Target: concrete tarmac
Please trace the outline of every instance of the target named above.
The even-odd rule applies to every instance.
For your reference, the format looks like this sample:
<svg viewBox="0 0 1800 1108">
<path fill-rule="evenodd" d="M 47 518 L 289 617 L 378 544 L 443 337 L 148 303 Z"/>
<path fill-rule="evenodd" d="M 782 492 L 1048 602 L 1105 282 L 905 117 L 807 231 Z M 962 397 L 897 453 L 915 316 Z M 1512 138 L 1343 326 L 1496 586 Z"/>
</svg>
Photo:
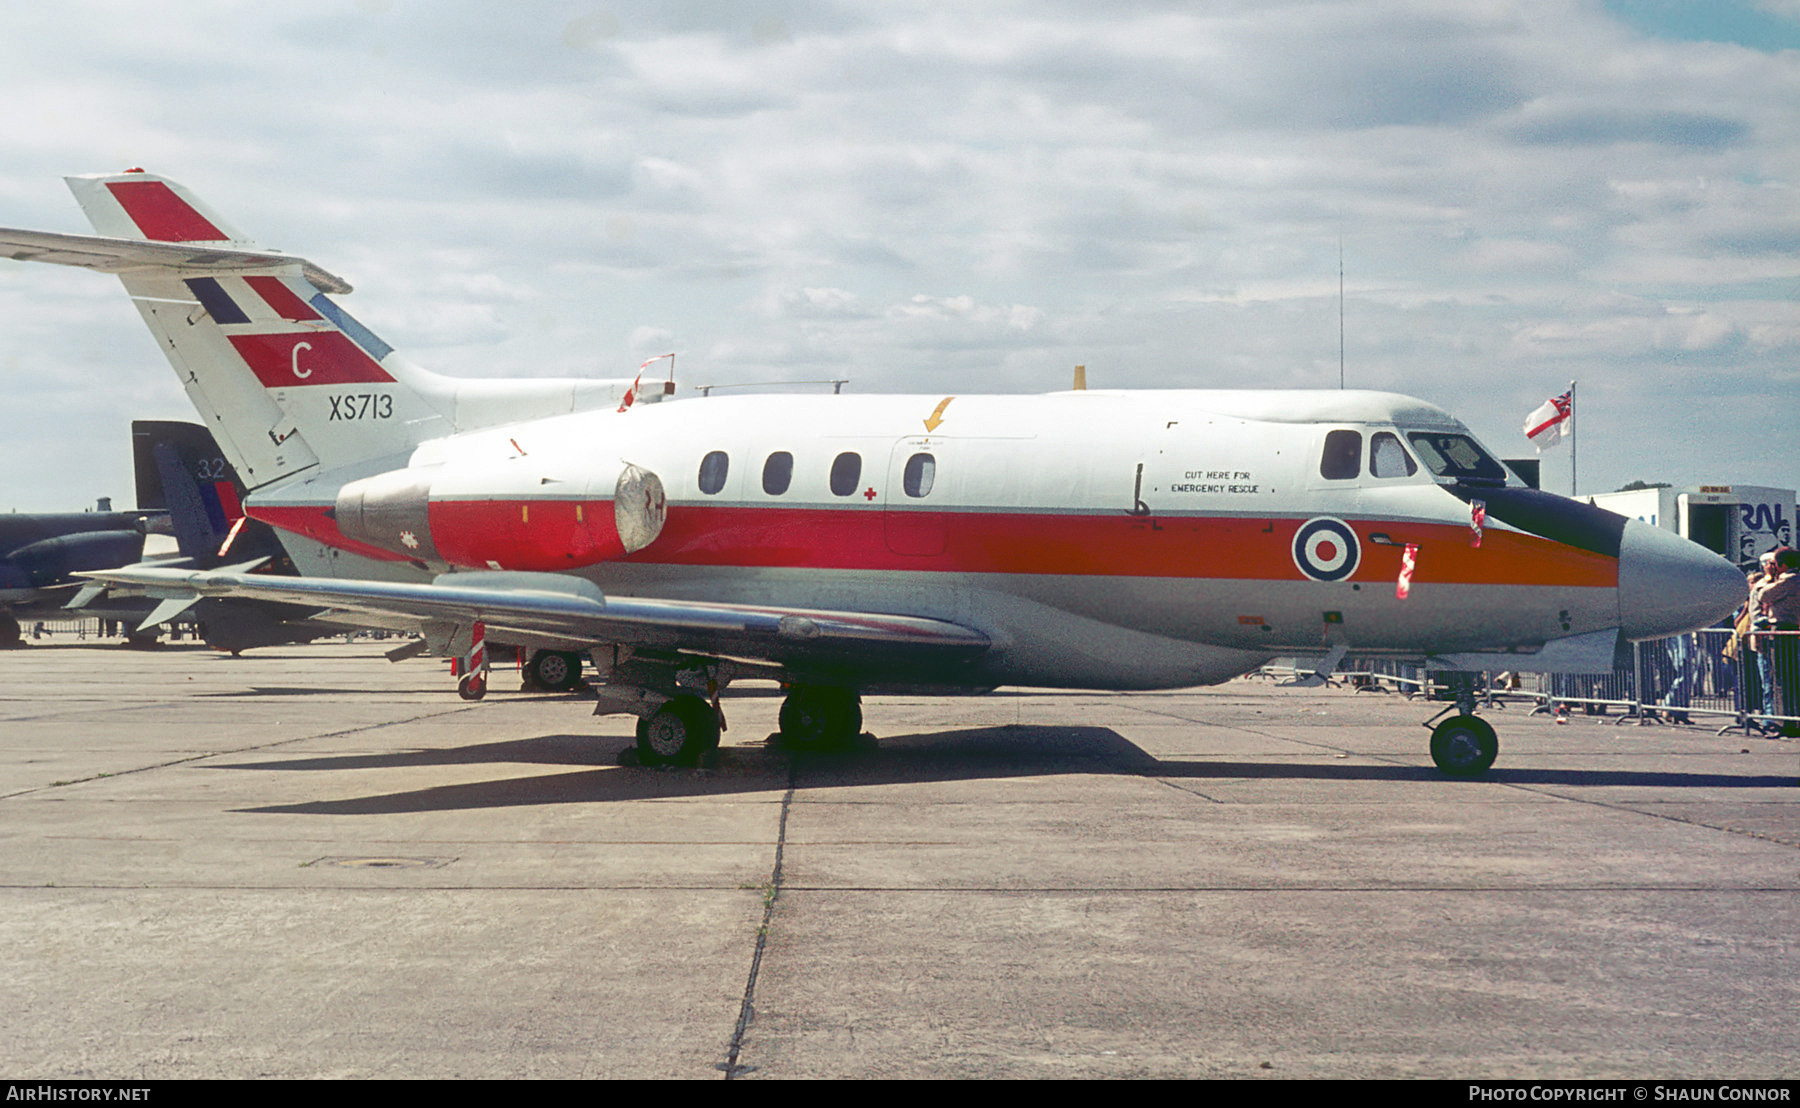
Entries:
<svg viewBox="0 0 1800 1108">
<path fill-rule="evenodd" d="M 0 1078 L 418 1077 L 434 1078 L 1191 1077 L 1791 1078 L 1800 1072 L 1800 743 L 1495 711 L 1501 762 L 1484 781 L 1449 781 L 1431 768 L 1421 722 L 1438 707 L 1389 695 L 1235 682 L 1213 689 L 1147 694 L 1018 693 L 976 698 L 870 697 L 864 723 L 879 743 L 848 757 L 794 760 L 766 746 L 779 701 L 769 694 L 726 701 L 731 728 L 712 768 L 650 770 L 621 762 L 632 724 L 576 697 L 515 693 L 505 672 L 486 702 L 460 702 L 440 661 L 385 662 L 378 643 L 266 649 L 235 660 L 193 647 L 30 646 L 0 659 Z"/>
</svg>

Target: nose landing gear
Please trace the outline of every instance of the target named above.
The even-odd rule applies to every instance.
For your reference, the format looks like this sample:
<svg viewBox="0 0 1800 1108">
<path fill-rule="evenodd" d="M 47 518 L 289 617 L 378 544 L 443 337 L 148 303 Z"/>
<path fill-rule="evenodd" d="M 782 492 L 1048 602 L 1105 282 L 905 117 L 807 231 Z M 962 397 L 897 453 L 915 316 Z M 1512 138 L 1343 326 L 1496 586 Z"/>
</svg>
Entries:
<svg viewBox="0 0 1800 1108">
<path fill-rule="evenodd" d="M 1439 713 L 1423 725 L 1431 728 L 1430 753 L 1437 768 L 1448 776 L 1466 778 L 1482 776 L 1494 763 L 1498 752 L 1497 736 L 1492 726 L 1473 714 L 1475 707 L 1474 673 L 1448 673 L 1445 677 L 1455 697 L 1455 705 L 1444 712 L 1455 710 L 1458 714 L 1432 727 L 1432 723 L 1445 713 Z"/>
<path fill-rule="evenodd" d="M 1455 777 L 1476 777 L 1486 772 L 1496 760 L 1498 749 L 1496 732 L 1486 721 L 1473 715 L 1458 715 L 1439 724 L 1431 731 L 1430 750 L 1434 762 L 1442 773 Z"/>
</svg>

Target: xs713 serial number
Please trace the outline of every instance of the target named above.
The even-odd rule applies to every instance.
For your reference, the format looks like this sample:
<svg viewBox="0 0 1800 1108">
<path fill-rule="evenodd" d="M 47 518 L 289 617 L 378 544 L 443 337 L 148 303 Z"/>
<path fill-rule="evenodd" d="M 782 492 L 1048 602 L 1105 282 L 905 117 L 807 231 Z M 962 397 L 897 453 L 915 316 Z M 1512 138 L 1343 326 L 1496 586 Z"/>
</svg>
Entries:
<svg viewBox="0 0 1800 1108">
<path fill-rule="evenodd" d="M 330 408 L 329 421 L 374 420 L 390 419 L 393 415 L 393 396 L 386 394 L 364 393 L 360 394 L 338 394 L 329 396 Z"/>
</svg>

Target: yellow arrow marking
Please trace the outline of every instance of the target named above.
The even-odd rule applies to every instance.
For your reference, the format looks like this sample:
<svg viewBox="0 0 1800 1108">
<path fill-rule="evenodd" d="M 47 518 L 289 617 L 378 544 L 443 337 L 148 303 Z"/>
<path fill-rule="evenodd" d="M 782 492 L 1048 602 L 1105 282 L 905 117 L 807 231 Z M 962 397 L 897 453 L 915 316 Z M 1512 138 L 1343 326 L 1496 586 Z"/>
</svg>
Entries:
<svg viewBox="0 0 1800 1108">
<path fill-rule="evenodd" d="M 943 412 L 955 397 L 951 396 L 943 399 L 936 407 L 931 416 L 923 421 L 926 431 L 933 431 L 942 423 Z"/>
</svg>

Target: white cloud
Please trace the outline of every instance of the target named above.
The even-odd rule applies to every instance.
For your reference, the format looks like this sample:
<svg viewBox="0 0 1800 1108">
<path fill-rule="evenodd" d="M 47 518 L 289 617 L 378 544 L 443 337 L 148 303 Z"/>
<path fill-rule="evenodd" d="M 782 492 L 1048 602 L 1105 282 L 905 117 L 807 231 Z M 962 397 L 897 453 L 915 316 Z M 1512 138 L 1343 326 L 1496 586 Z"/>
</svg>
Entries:
<svg viewBox="0 0 1800 1108">
<path fill-rule="evenodd" d="M 1525 403 L 1575 378 L 1648 428 L 1608 439 L 1606 417 L 1584 423 L 1583 464 L 1604 475 L 1800 483 L 1793 442 L 1768 413 L 1800 410 L 1792 300 L 1800 287 L 1800 55 L 1646 37 L 1583 0 L 1516 3 L 933 4 L 759 0 L 741 5 L 549 4 L 138 5 L 72 0 L 55 9 L 6 8 L 1 224 L 83 230 L 55 176 L 140 164 L 183 180 L 265 242 L 304 253 L 358 283 L 345 305 L 422 363 L 444 372 L 630 372 L 643 357 L 675 347 L 684 380 L 851 376 L 857 389 L 1061 389 L 1078 361 L 1107 386 L 1336 386 L 1338 244 L 1344 252 L 1347 378 L 1451 405 L 1506 452 Z M 49 388 L 49 414 L 13 427 L 11 453 L 49 455 L 71 436 L 52 425 L 79 406 L 94 429 L 186 403 L 154 352 L 108 279 L 0 263 L 0 375 L 16 405 Z M 50 509 L 120 491 L 123 472 L 69 465 L 24 486 L 16 504 Z M 1659 429 L 1735 402 L 1750 424 L 1720 423 L 1705 460 Z M 116 362 L 137 395 L 79 387 L 94 358 Z"/>
</svg>

